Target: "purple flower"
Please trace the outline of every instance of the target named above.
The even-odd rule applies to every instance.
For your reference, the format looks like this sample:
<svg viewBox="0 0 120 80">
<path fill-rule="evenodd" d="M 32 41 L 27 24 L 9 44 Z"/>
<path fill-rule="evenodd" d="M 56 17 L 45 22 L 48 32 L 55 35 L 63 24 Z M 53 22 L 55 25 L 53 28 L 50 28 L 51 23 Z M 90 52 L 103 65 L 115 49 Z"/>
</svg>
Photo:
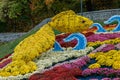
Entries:
<svg viewBox="0 0 120 80">
<path fill-rule="evenodd" d="M 71 69 L 72 67 L 70 63 L 69 63 L 62 64 L 63 67 Z"/>
<path fill-rule="evenodd" d="M 110 39 L 120 38 L 120 33 L 109 33 L 105 34 L 101 33 L 102 34 L 94 34 L 87 37 L 87 41 L 90 42 L 100 41 L 104 41 Z"/>
<path fill-rule="evenodd" d="M 119 70 L 115 70 L 115 72 L 116 76 L 120 76 L 120 68 Z"/>
<path fill-rule="evenodd" d="M 92 53 L 100 52 L 105 46 L 106 48 L 106 44 L 104 44 L 92 51 Z"/>
<path fill-rule="evenodd" d="M 102 73 L 102 72 L 101 68 L 94 68 L 96 69 L 92 69 L 94 70 L 90 72 L 92 72 L 95 74 L 99 74 L 98 75 Z M 94 71 L 95 72 L 93 72 L 93 71 Z"/>
<path fill-rule="evenodd" d="M 64 67 L 70 69 L 75 68 L 79 68 L 79 66 L 73 63 L 66 63 L 61 65 Z"/>
<path fill-rule="evenodd" d="M 80 67 L 81 67 L 87 64 L 84 60 L 76 60 L 78 61 L 74 61 L 73 63 L 79 66 Z"/>
<path fill-rule="evenodd" d="M 98 68 L 94 69 L 87 69 L 83 70 L 82 74 L 84 75 L 82 76 L 86 76 L 94 74 L 108 76 L 119 77 L 120 75 L 120 70 L 116 70 L 107 68 Z"/>
<path fill-rule="evenodd" d="M 112 44 L 104 44 L 102 45 L 93 51 L 92 52 L 92 53 L 99 52 L 104 52 L 115 49 L 115 46 Z"/>
<path fill-rule="evenodd" d="M 87 76 L 91 75 L 91 69 L 86 69 L 82 72 L 82 76 Z"/>
<path fill-rule="evenodd" d="M 115 46 L 112 44 L 106 44 L 106 46 L 102 48 L 104 49 L 100 50 L 103 52 L 107 52 L 107 51 L 115 49 Z"/>
<path fill-rule="evenodd" d="M 90 58 L 88 56 L 84 56 L 80 58 L 86 62 L 90 62 Z"/>
<path fill-rule="evenodd" d="M 94 68 L 96 69 L 92 69 L 91 72 L 92 74 L 96 74 L 96 72 L 100 69 L 98 68 Z"/>
</svg>

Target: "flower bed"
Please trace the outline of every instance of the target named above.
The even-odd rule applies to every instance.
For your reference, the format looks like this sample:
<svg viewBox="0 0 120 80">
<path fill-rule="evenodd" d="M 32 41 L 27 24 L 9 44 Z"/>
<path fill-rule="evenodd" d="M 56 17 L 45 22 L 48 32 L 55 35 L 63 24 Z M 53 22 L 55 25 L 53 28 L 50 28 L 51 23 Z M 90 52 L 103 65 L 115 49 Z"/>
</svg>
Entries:
<svg viewBox="0 0 120 80">
<path fill-rule="evenodd" d="M 71 33 L 63 33 L 56 36 L 54 34 L 52 27 L 58 29 L 63 32 L 77 32 L 82 30 L 86 30 L 87 28 L 86 29 L 82 28 L 86 26 L 88 27 L 93 23 L 92 21 L 88 19 L 81 16 L 76 15 L 73 11 L 67 11 L 59 14 L 52 18 L 52 21 L 46 24 L 39 30 L 34 34 L 28 37 L 19 43 L 14 50 L 13 54 L 12 55 L 8 55 L 3 58 L 0 59 L 0 80 L 79 80 L 77 79 L 86 80 L 120 80 L 119 75 L 120 77 L 120 32 L 116 32 L 94 33 L 94 28 L 92 32 L 88 31 L 84 31 L 83 34 L 77 33 L 71 35 Z M 70 21 L 71 23 L 75 22 L 72 20 L 77 19 L 76 22 L 75 20 L 76 25 L 73 24 L 72 23 L 70 29 L 67 20 L 68 22 L 68 16 L 70 16 Z M 62 49 L 56 49 L 59 51 L 55 51 L 56 46 L 60 48 L 63 47 Z M 64 17 L 58 18 L 62 15 L 64 15 Z M 59 20 L 60 21 L 59 25 L 57 25 Z M 61 26 L 66 26 L 62 29 Z M 64 19 L 65 23 L 62 23 Z M 77 23 L 81 22 L 80 25 Z M 55 47 L 53 48 L 54 43 Z M 78 29 L 80 28 L 81 30 Z"/>
<path fill-rule="evenodd" d="M 109 37 L 108 35 L 116 35 L 120 33 L 109 33 L 104 34 L 100 33 L 102 34 L 97 34 L 98 35 L 102 35 L 105 37 L 107 36 L 108 38 L 107 40 L 104 40 L 99 43 L 103 43 L 97 47 L 97 48 L 92 49 L 94 48 L 90 47 L 86 48 L 86 50 L 75 51 L 70 48 L 69 47 L 74 47 L 77 42 L 74 40 L 68 43 L 68 42 L 66 43 L 62 41 L 62 43 L 59 43 L 65 47 L 67 47 L 69 48 L 64 48 L 65 51 L 64 52 L 62 51 L 55 52 L 51 49 L 45 53 L 44 53 L 39 57 L 33 60 L 37 64 L 38 68 L 35 72 L 26 74 L 27 75 L 22 75 L 6 77 L 0 77 L 0 79 L 4 80 L 9 79 L 7 80 L 12 79 L 16 80 L 19 79 L 28 78 L 31 80 L 37 80 L 38 76 L 40 80 L 64 80 L 65 78 L 71 80 L 84 79 L 89 79 L 87 78 L 94 79 L 100 79 L 104 80 L 109 79 L 118 80 L 120 79 L 115 77 L 119 77 L 120 69 L 118 60 L 119 62 L 120 60 L 119 55 L 119 51 L 120 45 L 118 41 L 116 44 L 116 37 L 114 36 L 115 37 L 111 39 L 111 36 Z M 56 40 L 58 40 L 58 42 L 61 42 L 61 40 L 69 35 L 70 34 L 62 34 L 57 36 L 56 35 Z M 1 60 L 1 64 L 4 63 L 4 64 L 7 63 L 11 62 L 10 59 L 10 57 L 6 57 L 5 59 Z M 103 45 L 104 41 L 110 41 L 108 40 L 113 40 L 108 43 L 110 44 L 104 44 Z M 90 34 L 92 35 L 87 36 L 87 39 L 90 39 L 88 38 L 96 34 L 94 34 Z M 68 45 L 66 44 L 71 44 L 74 43 L 74 45 Z M 97 42 L 98 40 L 99 39 L 95 39 L 97 40 L 93 42 Z M 94 75 L 98 78 L 96 78 L 92 75 Z M 92 41 L 87 40 L 90 42 L 92 43 Z M 91 52 L 90 54 L 86 54 L 90 52 Z M 82 55 L 87 55 L 86 57 Z M 115 56 L 113 57 L 111 59 L 111 56 Z M 69 74 L 65 74 L 68 72 L 69 72 Z M 51 73 L 51 75 L 47 75 L 50 73 Z M 45 76 L 50 76 L 46 78 Z M 58 71 L 56 70 L 60 70 L 60 72 Z M 53 76 L 56 75 L 57 77 Z M 109 77 L 111 78 L 106 78 Z M 69 56 L 68 54 L 69 52 Z M 62 74 L 60 75 L 58 74 Z M 107 64 L 104 64 L 105 63 Z M 91 76 L 93 77 L 90 77 Z"/>
<path fill-rule="evenodd" d="M 120 72 L 119 61 L 120 61 L 119 54 L 120 56 L 119 51 L 120 47 L 119 40 L 117 43 L 116 39 L 120 40 L 118 38 L 114 36 L 114 38 L 111 36 L 107 36 L 110 35 L 116 35 L 120 34 L 118 31 L 118 33 L 114 33 L 98 34 L 97 35 L 101 35 L 107 38 L 109 38 L 98 43 L 100 44 L 99 46 L 94 48 L 90 47 L 86 48 L 85 50 L 75 51 L 69 46 L 74 47 L 77 42 L 74 40 L 70 42 L 65 43 L 62 39 L 66 37 L 71 34 L 65 34 L 57 35 L 56 38 L 57 41 L 66 48 L 63 49 L 66 51 L 60 51 L 56 52 L 51 49 L 45 53 L 44 53 L 39 57 L 33 60 L 37 64 L 38 68 L 35 72 L 26 74 L 27 75 L 22 75 L 6 77 L 0 77 L 0 79 L 4 80 L 8 79 L 6 80 L 14 79 L 14 80 L 27 78 L 30 80 L 38 80 L 38 76 L 40 80 L 62 80 L 67 79 L 71 80 L 84 79 L 91 79 L 95 80 L 99 79 L 106 80 L 111 80 L 111 79 L 115 80 L 119 80 L 120 79 L 115 77 L 119 77 Z M 4 63 L 4 64 L 7 63 L 11 62 L 10 59 L 10 57 L 6 57 L 5 59 L 1 60 L 1 64 Z M 94 41 L 90 41 L 89 38 L 97 34 L 92 34 L 88 36 L 87 37 L 88 43 L 92 43 Z M 109 44 L 102 44 L 106 42 L 104 41 L 109 41 Z M 95 43 L 98 42 L 98 39 L 96 39 L 96 41 L 94 40 Z M 46 79 L 46 76 L 50 76 L 48 77 Z M 83 56 L 83 55 L 87 55 L 88 56 Z M 98 37 L 100 36 L 96 37 L 96 38 L 100 38 Z M 70 45 L 71 44 L 75 44 L 74 45 Z M 93 39 L 95 39 L 94 38 L 90 38 Z M 51 73 L 50 75 L 48 74 Z M 70 44 L 68 45 L 66 44 Z M 69 52 L 69 56 L 68 54 Z M 89 53 L 90 52 L 92 53 Z M 82 56 L 84 57 L 81 57 Z M 114 57 L 111 57 L 112 56 Z M 66 74 L 67 73 L 69 74 Z"/>
</svg>

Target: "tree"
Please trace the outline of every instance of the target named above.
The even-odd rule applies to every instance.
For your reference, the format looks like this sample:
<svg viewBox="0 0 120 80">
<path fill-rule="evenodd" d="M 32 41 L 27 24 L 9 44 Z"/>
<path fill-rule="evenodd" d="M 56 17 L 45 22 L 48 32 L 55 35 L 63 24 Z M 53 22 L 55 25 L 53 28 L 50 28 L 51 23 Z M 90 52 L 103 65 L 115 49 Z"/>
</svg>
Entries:
<svg viewBox="0 0 120 80">
<path fill-rule="evenodd" d="M 93 11 L 93 7 L 92 0 L 86 0 L 85 3 L 86 3 L 86 7 L 87 11 Z"/>
<path fill-rule="evenodd" d="M 42 19 L 49 17 L 51 17 L 58 13 L 62 11 L 69 10 L 71 9 L 78 13 L 79 11 L 80 13 L 80 0 L 31 0 L 31 4 L 32 14 L 33 21 L 35 21 L 34 24 L 38 24 Z"/>
<path fill-rule="evenodd" d="M 30 18 L 28 16 L 30 12 L 30 6 L 29 8 L 30 1 L 28 0 L 0 0 L 0 21 L 6 23 L 4 24 L 8 24 L 7 25 L 8 32 L 11 28 L 15 27 L 13 28 L 16 28 L 16 26 L 21 26 L 21 24 L 26 23 L 24 24 L 29 24 L 23 21 L 25 21 L 29 20 L 28 21 L 30 20 L 26 18 Z"/>
<path fill-rule="evenodd" d="M 93 4 L 96 10 L 101 10 L 108 9 L 112 9 L 117 8 L 117 5 L 115 4 L 117 0 L 109 0 L 111 1 L 105 0 L 92 0 L 93 2 Z"/>
<path fill-rule="evenodd" d="M 18 17 L 22 15 L 23 14 L 27 13 L 29 8 L 29 0 L 0 0 L 0 20 L 2 21 L 6 21 L 6 19 L 9 19 L 7 18 L 12 19 L 13 19 Z"/>
</svg>

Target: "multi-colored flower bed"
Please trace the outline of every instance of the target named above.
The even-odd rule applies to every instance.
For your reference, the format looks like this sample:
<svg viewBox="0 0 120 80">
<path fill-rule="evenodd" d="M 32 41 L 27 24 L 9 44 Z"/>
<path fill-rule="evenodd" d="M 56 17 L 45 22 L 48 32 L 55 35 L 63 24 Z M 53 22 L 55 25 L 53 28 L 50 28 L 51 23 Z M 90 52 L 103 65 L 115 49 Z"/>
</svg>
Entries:
<svg viewBox="0 0 120 80">
<path fill-rule="evenodd" d="M 71 13 L 64 12 L 59 15 L 56 15 L 53 19 L 52 17 L 52 22 L 45 25 L 39 30 L 34 34 L 28 37 L 19 43 L 14 50 L 14 54 L 7 55 L 3 58 L 0 59 L 0 80 L 120 80 L 120 32 L 111 32 L 99 33 L 95 33 L 96 28 L 90 29 L 87 31 L 83 31 L 82 34 L 84 34 L 87 40 L 87 45 L 85 49 L 78 50 L 74 50 L 73 47 L 78 43 L 78 39 L 73 39 L 73 40 L 69 42 L 65 42 L 64 39 L 73 33 L 64 33 L 55 36 L 53 31 L 51 27 L 49 26 L 52 26 L 58 29 L 62 26 L 67 26 L 64 28 L 59 30 L 65 32 L 69 32 L 69 30 L 71 30 L 70 32 L 73 32 L 80 31 L 76 28 L 75 30 L 73 23 L 69 29 L 69 25 L 68 25 L 64 23 L 58 25 L 57 21 L 61 21 L 63 20 L 67 22 L 67 18 L 69 14 L 71 17 L 70 22 L 72 23 L 75 16 L 75 19 L 77 19 L 76 25 L 81 29 L 80 32 L 84 28 L 79 26 L 87 26 L 92 23 L 92 21 L 88 24 L 89 23 L 83 24 L 86 22 L 78 19 L 83 19 L 87 21 L 90 21 L 83 17 L 80 17 L 73 12 L 71 11 L 67 11 Z M 63 48 L 63 51 L 54 51 L 54 49 L 53 45 L 56 40 Z M 115 26 L 116 26 L 115 24 L 114 26 L 110 27 L 111 28 L 105 27 L 109 30 Z M 62 15 L 65 15 L 60 19 L 58 18 Z M 81 25 L 78 25 L 78 22 L 81 22 Z M 58 26 L 57 28 L 55 27 Z"/>
</svg>

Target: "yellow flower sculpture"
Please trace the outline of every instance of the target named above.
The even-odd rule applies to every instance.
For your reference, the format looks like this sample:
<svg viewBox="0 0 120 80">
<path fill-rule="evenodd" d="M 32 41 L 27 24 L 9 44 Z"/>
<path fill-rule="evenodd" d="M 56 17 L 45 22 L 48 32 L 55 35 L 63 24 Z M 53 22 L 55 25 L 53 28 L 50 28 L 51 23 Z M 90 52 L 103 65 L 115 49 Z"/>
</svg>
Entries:
<svg viewBox="0 0 120 80">
<path fill-rule="evenodd" d="M 55 36 L 53 31 L 51 27 L 47 24 L 45 25 L 38 31 L 34 34 L 25 39 L 19 44 L 18 44 L 14 50 L 13 59 L 14 60 L 24 60 L 26 62 L 30 61 L 39 56 L 42 52 L 46 51 L 51 48 L 52 48 L 55 40 Z"/>
<path fill-rule="evenodd" d="M 55 36 L 53 31 L 51 27 L 47 24 L 45 25 L 39 30 L 34 34 L 28 37 L 19 43 L 14 50 L 13 56 L 12 59 L 12 63 L 11 63 L 4 68 L 0 71 L 0 76 L 11 76 L 11 75 L 15 76 L 20 74 L 24 74 L 35 71 L 37 68 L 36 64 L 34 63 L 36 62 L 32 62 L 33 59 L 41 55 L 42 52 L 46 51 L 51 48 L 52 48 L 55 41 Z"/>
<path fill-rule="evenodd" d="M 93 23 L 94 22 L 89 19 L 82 16 L 76 14 L 71 10 L 68 11 L 62 12 L 53 17 L 51 22 L 49 22 L 50 26 L 53 27 L 53 28 L 58 30 L 62 32 L 69 33 L 77 32 L 81 32 L 89 28 Z"/>
<path fill-rule="evenodd" d="M 76 14 L 71 9 L 70 11 L 66 11 L 62 12 L 61 13 L 56 15 L 56 16 L 52 18 L 51 22 L 48 23 L 42 26 L 40 30 L 39 30 L 34 34 L 28 37 L 19 43 L 14 50 L 14 52 L 12 58 L 12 63 L 11 63 L 4 68 L 0 70 L 0 76 L 11 76 L 11 75 L 15 76 L 21 74 L 23 75 L 24 74 L 32 72 L 37 69 L 37 67 L 35 63 L 36 62 L 33 62 L 34 59 L 39 56 L 44 52 L 53 47 L 53 45 L 55 41 L 55 36 L 54 32 L 52 28 L 54 28 L 62 32 L 82 32 L 80 31 L 85 30 L 89 28 L 89 27 L 93 22 L 90 20 L 84 17 L 80 16 Z"/>
</svg>

